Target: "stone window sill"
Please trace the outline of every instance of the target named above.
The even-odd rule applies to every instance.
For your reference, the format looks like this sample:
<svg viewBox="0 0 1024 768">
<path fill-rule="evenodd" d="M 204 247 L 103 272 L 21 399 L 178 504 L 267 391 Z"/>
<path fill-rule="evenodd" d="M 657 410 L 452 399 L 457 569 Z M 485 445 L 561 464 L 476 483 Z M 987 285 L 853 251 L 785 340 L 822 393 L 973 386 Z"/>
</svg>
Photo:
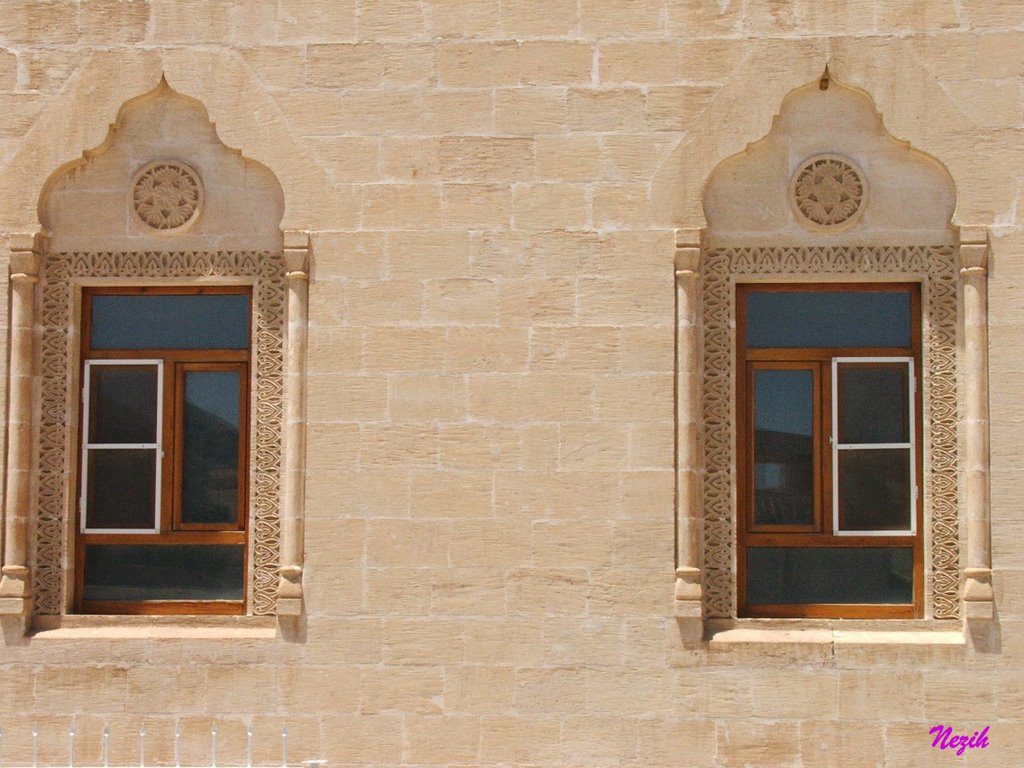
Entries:
<svg viewBox="0 0 1024 768">
<path fill-rule="evenodd" d="M 30 640 L 123 639 L 261 639 L 272 640 L 277 637 L 277 619 L 272 616 L 150 616 L 67 615 L 63 616 L 36 616 L 29 633 Z"/>
</svg>

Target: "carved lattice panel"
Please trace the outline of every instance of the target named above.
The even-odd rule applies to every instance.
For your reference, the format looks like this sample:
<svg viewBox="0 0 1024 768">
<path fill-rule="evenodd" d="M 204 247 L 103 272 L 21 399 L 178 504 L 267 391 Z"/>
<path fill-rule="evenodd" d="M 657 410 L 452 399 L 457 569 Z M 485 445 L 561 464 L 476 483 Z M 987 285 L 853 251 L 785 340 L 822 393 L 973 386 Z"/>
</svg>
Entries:
<svg viewBox="0 0 1024 768">
<path fill-rule="evenodd" d="M 68 414 L 75 411 L 77 394 L 73 389 L 72 367 L 78 360 L 73 285 L 89 278 L 115 278 L 127 285 L 141 278 L 172 279 L 211 277 L 252 279 L 254 283 L 254 310 L 255 406 L 251 423 L 251 556 L 249 607 L 252 614 L 265 615 L 275 613 L 278 558 L 280 549 L 280 479 L 282 455 L 283 391 L 283 342 L 285 299 L 284 270 L 282 256 L 263 252 L 144 253 L 55 253 L 45 257 L 42 294 L 41 405 L 39 444 L 38 512 L 34 517 L 33 546 L 35 610 L 42 614 L 61 614 L 66 604 L 63 563 L 73 559 L 67 532 L 71 530 L 68 518 L 74 509 L 68 479 L 75 476 L 75 436 L 69 433 Z"/>
<path fill-rule="evenodd" d="M 959 541 L 957 459 L 957 384 L 956 365 L 957 291 L 955 249 L 951 246 L 893 247 L 719 248 L 704 252 L 702 276 L 704 350 L 703 355 L 703 430 L 705 461 L 704 489 L 703 590 L 706 614 L 710 617 L 736 616 L 735 553 L 736 534 L 734 436 L 734 322 L 735 282 L 748 279 L 783 280 L 811 275 L 824 281 L 852 276 L 877 279 L 895 276 L 921 278 L 925 287 L 925 316 L 922 328 L 923 366 L 923 417 L 927 426 L 925 441 L 924 499 L 926 520 L 930 520 L 926 550 L 930 553 L 930 576 L 925 586 L 929 615 L 937 619 L 959 618 Z"/>
</svg>

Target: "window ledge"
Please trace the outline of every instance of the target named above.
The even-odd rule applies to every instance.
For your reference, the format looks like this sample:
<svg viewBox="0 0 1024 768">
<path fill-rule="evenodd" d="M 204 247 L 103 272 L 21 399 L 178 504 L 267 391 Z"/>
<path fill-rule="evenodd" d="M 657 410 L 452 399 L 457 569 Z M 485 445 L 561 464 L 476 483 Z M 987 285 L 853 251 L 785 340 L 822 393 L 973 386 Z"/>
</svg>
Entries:
<svg viewBox="0 0 1024 768">
<path fill-rule="evenodd" d="M 856 620 L 833 621 L 821 620 L 708 620 L 705 638 L 712 647 L 726 648 L 730 646 L 758 644 L 796 644 L 811 646 L 831 647 L 833 653 L 859 646 L 927 646 L 966 647 L 966 641 L 961 624 L 956 621 L 900 621 L 892 622 Z"/>
<path fill-rule="evenodd" d="M 65 616 L 35 616 L 29 636 L 33 640 L 62 640 L 92 638 L 103 639 L 275 639 L 277 635 L 277 619 L 272 616 L 152 616 L 71 615 Z"/>
</svg>

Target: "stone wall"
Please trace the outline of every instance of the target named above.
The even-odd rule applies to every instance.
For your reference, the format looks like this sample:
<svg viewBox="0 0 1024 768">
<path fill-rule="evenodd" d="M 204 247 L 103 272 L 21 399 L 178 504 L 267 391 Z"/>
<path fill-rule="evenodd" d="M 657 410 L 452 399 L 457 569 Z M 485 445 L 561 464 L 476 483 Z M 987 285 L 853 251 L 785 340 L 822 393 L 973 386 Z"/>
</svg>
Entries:
<svg viewBox="0 0 1024 768">
<path fill-rule="evenodd" d="M 93 234 L 44 205 L 89 157 L 102 155 L 123 105 L 166 83 L 207 110 L 220 142 L 276 176 L 281 198 L 261 200 L 283 229 L 311 233 L 303 618 L 285 627 L 263 618 L 185 620 L 68 618 L 42 623 L 27 641 L 9 631 L 0 654 L 4 763 L 30 762 L 32 725 L 40 729 L 39 764 L 67 764 L 66 732 L 75 725 L 78 764 L 100 764 L 102 726 L 109 725 L 112 764 L 138 761 L 138 726 L 145 723 L 149 764 L 174 764 L 173 733 L 180 726 L 182 763 L 207 763 L 210 723 L 217 721 L 222 764 L 242 763 L 250 724 L 258 762 L 279 761 L 279 730 L 288 726 L 292 760 L 322 757 L 333 765 L 645 766 L 917 766 L 954 758 L 931 748 L 930 727 L 942 723 L 969 734 L 989 725 L 989 748 L 969 752 L 969 765 L 1020 765 L 1024 639 L 1024 529 L 1020 522 L 1024 308 L 1016 267 L 1024 265 L 1024 213 L 1017 204 L 1024 158 L 1024 41 L 1018 4 L 1007 0 L 700 2 L 693 0 L 177 0 L 36 0 L 9 4 L 0 11 L 0 234 L 12 244 L 48 225 L 78 248 Z M 942 623 L 747 624 L 702 641 L 675 614 L 675 230 L 703 228 L 730 204 L 720 195 L 704 217 L 705 185 L 716 168 L 768 134 L 787 94 L 818 81 L 827 62 L 833 78 L 870 98 L 887 132 L 929 161 L 955 192 L 954 226 L 988 228 L 993 571 L 998 619 L 975 633 Z"/>
</svg>

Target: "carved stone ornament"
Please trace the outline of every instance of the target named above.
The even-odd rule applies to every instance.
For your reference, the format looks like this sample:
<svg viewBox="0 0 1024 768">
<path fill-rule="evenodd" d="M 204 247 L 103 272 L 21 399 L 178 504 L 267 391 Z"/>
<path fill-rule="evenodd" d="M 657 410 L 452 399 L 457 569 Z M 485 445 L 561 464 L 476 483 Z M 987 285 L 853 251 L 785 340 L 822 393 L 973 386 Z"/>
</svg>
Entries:
<svg viewBox="0 0 1024 768">
<path fill-rule="evenodd" d="M 813 276 L 817 281 L 916 277 L 921 280 L 925 317 L 922 326 L 922 401 L 925 430 L 924 492 L 926 531 L 925 616 L 937 619 L 959 618 L 960 544 L 958 473 L 958 415 L 956 338 L 957 316 L 957 269 L 955 248 L 951 246 L 914 247 L 833 247 L 713 248 L 703 252 L 702 291 L 704 343 L 703 356 L 703 443 L 704 447 L 703 508 L 703 591 L 706 616 L 726 619 L 736 615 L 735 574 L 736 511 L 735 418 L 735 286 L 737 282 L 764 281 L 792 281 L 794 277 Z"/>
<path fill-rule="evenodd" d="M 67 331 L 79 325 L 75 314 L 76 288 L 82 281 L 115 280 L 126 286 L 156 279 L 177 281 L 192 278 L 221 278 L 254 284 L 253 350 L 255 383 L 251 422 L 250 537 L 248 612 L 255 615 L 275 614 L 280 550 L 280 525 L 283 401 L 283 363 L 285 292 L 283 256 L 265 252 L 233 252 L 52 253 L 45 256 L 42 305 L 41 404 L 39 435 L 38 509 L 32 538 L 36 613 L 61 614 L 66 603 L 64 563 L 74 559 L 68 519 L 74 514 L 75 438 L 77 427 L 70 415 L 77 412 L 78 393 L 71 373 L 79 363 L 78 334 Z"/>
<path fill-rule="evenodd" d="M 203 186 L 196 170 L 181 162 L 172 160 L 162 160 L 146 164 L 135 176 L 131 185 L 131 209 L 135 220 L 145 227 L 159 232 L 170 233 L 184 230 L 197 219 L 201 211 L 203 199 Z"/>
<path fill-rule="evenodd" d="M 867 189 L 863 174 L 850 159 L 835 154 L 824 154 L 811 157 L 801 164 L 792 178 L 790 188 L 790 200 L 800 222 L 804 227 L 817 231 L 838 231 L 853 225 L 862 215 L 865 205 Z"/>
</svg>

